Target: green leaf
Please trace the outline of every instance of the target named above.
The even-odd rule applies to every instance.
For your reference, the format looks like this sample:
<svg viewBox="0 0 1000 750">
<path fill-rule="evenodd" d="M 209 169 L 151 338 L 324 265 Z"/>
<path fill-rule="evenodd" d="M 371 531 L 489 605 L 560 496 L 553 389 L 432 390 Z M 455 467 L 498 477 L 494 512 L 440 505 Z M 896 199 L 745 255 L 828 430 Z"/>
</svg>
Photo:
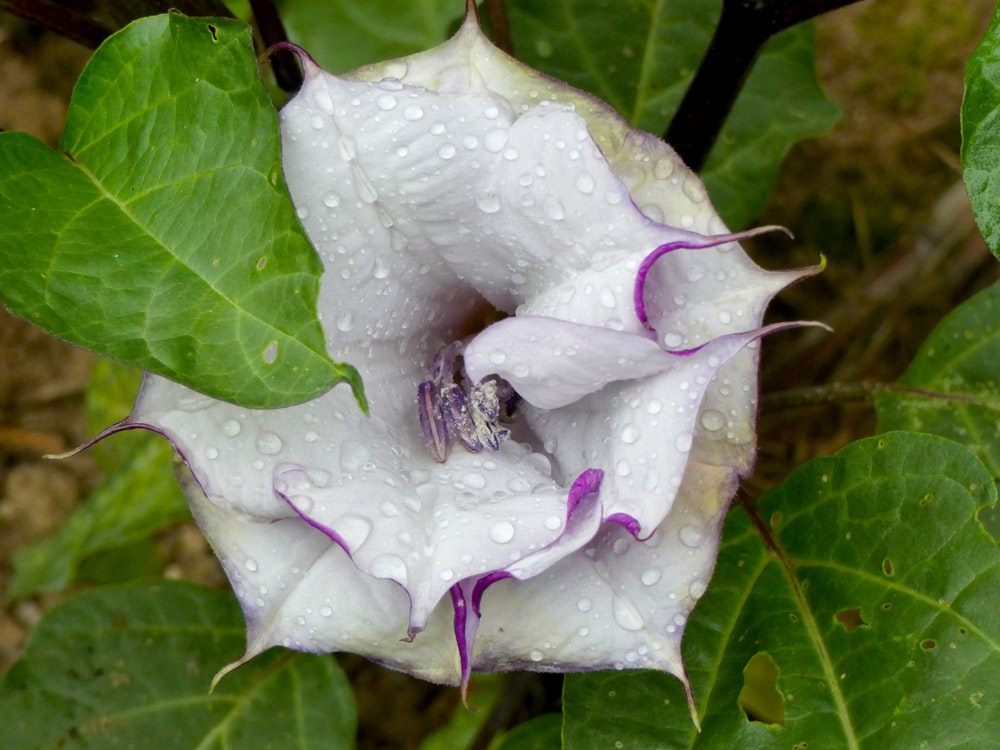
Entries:
<svg viewBox="0 0 1000 750">
<path fill-rule="evenodd" d="M 334 73 L 343 73 L 363 65 L 400 57 L 428 49 L 445 41 L 464 16 L 464 3 L 460 0 L 365 0 L 326 0 L 320 4 L 313 0 L 287 0 L 281 4 L 281 15 L 290 39 L 304 48 L 325 69 Z"/>
<path fill-rule="evenodd" d="M 0 682 L 0 716 L 5 750 L 72 750 L 76 748 L 154 747 L 158 750 L 292 749 L 353 748 L 356 720 L 353 696 L 348 681 L 333 658 L 274 650 L 226 677 L 211 694 L 208 689 L 214 671 L 243 652 L 244 630 L 240 611 L 230 595 L 185 583 L 165 581 L 99 589 L 72 599 L 46 615 L 34 631 L 23 654 Z"/>
<path fill-rule="evenodd" d="M 719 561 L 710 587 L 688 623 L 683 650 L 703 728 L 700 734 L 693 728 L 678 681 L 657 673 L 600 673 L 567 677 L 564 698 L 567 749 L 668 747 L 725 749 L 858 748 L 910 750 L 915 747 L 991 749 L 1000 731 L 1000 697 L 994 688 L 1000 680 L 1000 549 L 977 521 L 978 509 L 996 503 L 995 483 L 978 460 L 958 444 L 935 436 L 896 432 L 854 443 L 832 457 L 811 461 L 754 504 L 734 509 L 727 519 Z M 758 653 L 768 653 L 777 669 L 776 688 L 783 702 L 784 726 L 750 720 L 739 705 L 746 667 Z"/>
<path fill-rule="evenodd" d="M 541 3 L 530 0 L 510 0 L 510 16 L 516 56 L 533 67 L 591 93 L 613 105 L 634 127 L 657 134 L 664 133 L 707 47 L 720 14 L 721 0 L 637 0 L 612 6 L 587 0 L 565 0 L 559 3 Z M 823 94 L 815 75 L 812 25 L 804 23 L 777 36 L 768 43 L 758 60 L 701 174 L 716 208 L 728 224 L 737 228 L 749 222 L 762 208 L 773 187 L 783 158 L 794 143 L 826 131 L 839 117 L 838 107 Z"/>
<path fill-rule="evenodd" d="M 952 311 L 931 333 L 900 380 L 898 385 L 915 390 L 908 392 L 893 391 L 877 394 L 875 400 L 880 430 L 910 430 L 937 434 L 962 443 L 982 460 L 995 477 L 1000 475 L 1000 282 L 981 292 Z"/>
<path fill-rule="evenodd" d="M 491 746 L 491 750 L 556 750 L 562 746 L 562 714 L 544 714 L 514 728 L 502 736 L 499 742 Z"/>
<path fill-rule="evenodd" d="M 277 120 L 259 78 L 248 27 L 236 21 L 196 19 L 170 14 L 140 20 L 107 40 L 93 56 L 75 88 L 58 154 L 24 133 L 0 133 L 0 287 L 7 307 L 61 338 L 178 381 L 207 394 L 250 407 L 277 407 L 308 400 L 347 379 L 360 397 L 360 380 L 353 368 L 330 362 L 316 311 L 320 265 L 297 220 L 281 176 Z"/>
<path fill-rule="evenodd" d="M 998 7 L 990 27 L 968 62 L 965 79 L 965 91 L 961 114 L 962 145 L 961 158 L 964 179 L 976 221 L 984 238 L 994 254 L 1000 257 L 1000 7 Z"/>
<path fill-rule="evenodd" d="M 463 705 L 456 706 L 447 724 L 424 739 L 420 744 L 420 750 L 446 750 L 468 747 L 476 736 L 481 727 L 490 717 L 490 707 L 504 697 L 504 689 L 508 682 L 510 675 L 496 674 L 475 674 L 472 679 L 469 689 L 468 702 L 473 711 Z"/>
</svg>

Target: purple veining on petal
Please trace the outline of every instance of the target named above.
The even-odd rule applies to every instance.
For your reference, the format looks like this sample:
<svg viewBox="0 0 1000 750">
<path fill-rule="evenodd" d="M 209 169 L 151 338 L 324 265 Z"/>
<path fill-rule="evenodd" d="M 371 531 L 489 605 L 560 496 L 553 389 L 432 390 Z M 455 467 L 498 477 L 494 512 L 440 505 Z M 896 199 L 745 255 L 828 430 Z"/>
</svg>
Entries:
<svg viewBox="0 0 1000 750">
<path fill-rule="evenodd" d="M 580 501 L 586 496 L 592 493 L 599 491 L 604 475 L 604 471 L 600 469 L 590 468 L 580 474 L 574 482 L 570 489 L 567 502 L 567 515 L 567 521 Z"/>
<path fill-rule="evenodd" d="M 320 531 L 341 547 L 350 558 L 352 553 L 345 541 L 337 532 L 312 518 L 308 514 L 298 507 L 294 501 L 294 496 L 288 495 L 275 485 L 275 492 L 280 497 L 293 509 L 298 516 L 310 526 Z"/>
<path fill-rule="evenodd" d="M 623 527 L 637 540 L 642 541 L 639 536 L 641 530 L 641 526 L 637 519 L 625 513 L 617 513 L 607 517 L 607 521 L 618 524 Z"/>
<path fill-rule="evenodd" d="M 451 587 L 450 591 L 454 613 L 453 628 L 459 654 L 463 703 L 467 701 L 467 689 L 471 670 L 470 645 L 467 639 L 467 620 L 468 616 L 466 598 L 460 583 Z"/>
<path fill-rule="evenodd" d="M 765 226 L 739 232 L 727 234 L 706 236 L 699 238 L 695 235 L 688 239 L 667 243 L 656 248 L 644 258 L 637 271 L 633 294 L 633 302 L 637 317 L 645 328 L 652 330 L 645 308 L 644 293 L 646 276 L 656 261 L 672 251 L 679 249 L 702 249 L 714 247 L 732 242 L 741 241 L 762 234 L 774 231 L 782 231 L 789 233 L 785 228 L 777 226 Z"/>
<path fill-rule="evenodd" d="M 488 587 L 500 580 L 514 577 L 509 571 L 498 570 L 481 577 L 476 581 L 471 598 L 472 607 L 474 615 L 478 618 L 482 615 L 480 608 L 482 597 Z"/>
</svg>

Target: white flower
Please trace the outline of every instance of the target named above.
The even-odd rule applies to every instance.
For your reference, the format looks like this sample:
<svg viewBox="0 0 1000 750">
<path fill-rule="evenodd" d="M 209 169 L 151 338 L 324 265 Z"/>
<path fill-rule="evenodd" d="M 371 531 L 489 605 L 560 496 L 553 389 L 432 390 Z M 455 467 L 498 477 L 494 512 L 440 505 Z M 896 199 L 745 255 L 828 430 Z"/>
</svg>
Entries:
<svg viewBox="0 0 1000 750">
<path fill-rule="evenodd" d="M 127 426 L 144 425 L 168 435 L 193 474 L 187 490 L 195 516 L 223 562 L 247 618 L 248 646 L 241 663 L 273 645 L 318 652 L 350 651 L 439 683 L 465 683 L 470 670 L 644 668 L 666 670 L 687 683 L 679 649 L 685 622 L 711 575 L 727 502 L 753 462 L 757 356 L 763 310 L 775 292 L 811 271 L 767 273 L 752 263 L 715 214 L 699 181 L 658 138 L 630 130 L 607 106 L 516 63 L 489 45 L 471 17 L 452 41 L 432 51 L 335 78 L 305 59 L 306 84 L 281 113 L 285 173 L 299 215 L 325 266 L 319 305 L 332 358 L 356 365 L 364 380 L 372 416 L 361 415 L 346 385 L 294 408 L 256 412 L 201 396 L 165 379 L 149 376 Z M 510 406 L 508 382 L 521 398 L 508 425 L 496 408 Z"/>
</svg>

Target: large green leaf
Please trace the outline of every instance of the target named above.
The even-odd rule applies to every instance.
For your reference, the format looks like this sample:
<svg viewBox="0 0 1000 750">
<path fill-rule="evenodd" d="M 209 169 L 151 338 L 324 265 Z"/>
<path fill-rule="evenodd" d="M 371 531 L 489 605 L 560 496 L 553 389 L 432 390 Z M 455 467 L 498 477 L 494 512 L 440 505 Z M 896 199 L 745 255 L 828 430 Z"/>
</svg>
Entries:
<svg viewBox="0 0 1000 750">
<path fill-rule="evenodd" d="M 357 724 L 353 696 L 346 678 L 332 657 L 295 654 L 277 649 L 226 677 L 212 693 L 208 691 L 213 673 L 228 660 L 236 659 L 243 650 L 244 630 L 240 611 L 230 595 L 185 583 L 168 581 L 104 588 L 72 599 L 48 614 L 37 626 L 22 656 L 0 681 L 0 724 L 4 750 L 72 750 L 78 748 L 155 748 L 159 750 L 224 750 L 305 749 L 352 748 Z"/>
<path fill-rule="evenodd" d="M 61 338 L 181 382 L 207 394 L 251 407 L 276 407 L 306 400 L 347 379 L 360 394 L 360 380 L 353 368 L 330 362 L 315 307 L 321 267 L 301 228 L 281 177 L 277 119 L 259 79 L 248 27 L 239 22 L 188 18 L 170 14 L 140 20 L 112 37 L 95 53 L 74 90 L 59 154 L 24 133 L 0 133 L 0 294 L 8 308 Z"/>
<path fill-rule="evenodd" d="M 897 432 L 853 443 L 833 457 L 811 461 L 754 505 L 735 509 L 727 519 L 719 562 L 710 587 L 687 625 L 684 652 L 701 720 L 700 734 L 692 726 L 678 681 L 660 673 L 601 673 L 567 677 L 564 699 L 566 748 L 717 748 L 721 749 L 866 748 L 877 750 L 924 748 L 993 749 L 1000 729 L 1000 609 L 1000 550 L 977 520 L 978 509 L 997 502 L 993 479 L 976 458 L 956 443 L 934 436 Z M 739 702 L 747 665 L 760 652 L 768 655 L 778 670 L 775 685 L 781 705 L 769 724 L 749 719 Z"/>
<path fill-rule="evenodd" d="M 998 7 L 990 27 L 968 62 L 965 80 L 966 89 L 962 107 L 962 142 L 961 157 L 964 179 L 978 226 L 994 254 L 1000 256 L 1000 7 Z"/>
<path fill-rule="evenodd" d="M 880 430 L 911 430 L 937 434 L 962 443 L 982 460 L 994 475 L 1000 477 L 1000 282 L 976 295 L 951 312 L 932 332 L 899 382 L 900 389 L 876 395 L 876 405 Z"/>
<path fill-rule="evenodd" d="M 536 68 L 591 93 L 612 104 L 634 127 L 662 135 L 688 86 L 707 47 L 720 14 L 721 0 L 631 0 L 612 4 L 583 0 L 542 3 L 532 0 L 510 0 L 510 14 L 516 56 Z M 735 228 L 749 222 L 762 208 L 773 187 L 782 160 L 793 144 L 827 130 L 839 117 L 838 107 L 823 94 L 815 75 L 812 25 L 804 24 L 778 35 L 766 45 L 737 101 L 721 135 L 710 154 L 702 174 L 714 204 L 726 222 Z"/>
</svg>

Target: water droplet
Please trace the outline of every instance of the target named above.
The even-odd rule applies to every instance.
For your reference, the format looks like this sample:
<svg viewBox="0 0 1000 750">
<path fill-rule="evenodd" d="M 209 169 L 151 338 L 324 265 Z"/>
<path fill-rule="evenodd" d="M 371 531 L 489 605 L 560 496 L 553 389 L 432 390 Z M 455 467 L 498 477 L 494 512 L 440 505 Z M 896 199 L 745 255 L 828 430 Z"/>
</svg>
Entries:
<svg viewBox="0 0 1000 750">
<path fill-rule="evenodd" d="M 208 447 L 205 451 L 206 458 L 210 460 L 216 460 L 219 456 L 219 451 L 214 447 Z"/>
<path fill-rule="evenodd" d="M 490 214 L 500 211 L 500 197 L 494 192 L 483 192 L 476 195 L 476 205 L 483 213 Z"/>
<path fill-rule="evenodd" d="M 490 105 L 484 110 L 484 114 L 485 118 L 490 120 L 495 119 L 499 116 L 499 111 L 496 106 Z"/>
<path fill-rule="evenodd" d="M 484 138 L 484 145 L 487 151 L 494 153 L 500 152 L 506 144 L 508 139 L 508 131 L 504 129 L 496 129 L 487 133 Z"/>
<path fill-rule="evenodd" d="M 359 442 L 352 440 L 346 440 L 341 443 L 340 450 L 340 465 L 343 471 L 348 472 L 356 471 L 361 468 L 371 455 L 366 446 Z"/>
<path fill-rule="evenodd" d="M 664 158 L 655 163 L 653 169 L 653 174 L 656 179 L 660 180 L 664 180 L 670 177 L 674 170 L 674 163 L 669 159 Z"/>
<path fill-rule="evenodd" d="M 408 572 L 405 562 L 399 555 L 389 553 L 377 556 L 370 562 L 370 571 L 371 575 L 377 578 L 382 578 L 394 580 L 404 586 L 407 584 Z"/>
<path fill-rule="evenodd" d="M 309 214 L 309 209 L 305 206 L 301 206 L 296 209 L 296 214 L 300 220 L 304 220 L 308 218 Z"/>
<path fill-rule="evenodd" d="M 418 121 L 424 116 L 424 112 L 421 106 L 417 104 L 411 104 L 405 108 L 403 115 L 406 120 L 413 121 Z"/>
<path fill-rule="evenodd" d="M 372 524 L 369 519 L 355 515 L 345 515 L 338 518 L 333 526 L 338 535 L 344 542 L 351 553 L 355 552 L 368 538 L 372 529 Z"/>
<path fill-rule="evenodd" d="M 575 185 L 580 192 L 584 194 L 590 194 L 594 191 L 595 185 L 593 177 L 587 173 L 580 173 L 575 180 Z"/>
<path fill-rule="evenodd" d="M 535 662 L 540 662 L 544 658 L 544 654 L 541 650 L 537 649 L 531 649 L 528 654 L 530 659 Z"/>
<path fill-rule="evenodd" d="M 338 139 L 338 151 L 342 160 L 349 161 L 355 158 L 357 154 L 357 146 L 356 142 L 351 136 L 343 135 Z"/>
<path fill-rule="evenodd" d="M 328 91 L 325 87 L 321 87 L 316 89 L 313 95 L 313 99 L 317 106 L 326 114 L 334 114 L 334 104 Z"/>
<path fill-rule="evenodd" d="M 680 541 L 686 546 L 690 548 L 697 548 L 704 542 L 704 534 L 702 530 L 694 526 L 686 526 L 681 528 L 678 534 Z"/>
<path fill-rule="evenodd" d="M 310 124 L 314 129 L 318 130 L 324 128 L 324 120 L 321 116 L 317 115 L 312 115 L 310 118 Z"/>
<path fill-rule="evenodd" d="M 623 426 L 620 435 L 620 439 L 627 444 L 634 444 L 639 438 L 642 432 L 633 424 L 630 423 Z"/>
<path fill-rule="evenodd" d="M 707 409 L 700 415 L 700 422 L 703 428 L 713 432 L 722 429 L 726 424 L 726 418 L 721 412 L 711 409 Z"/>
<path fill-rule="evenodd" d="M 241 432 L 242 426 L 238 420 L 234 418 L 230 418 L 223 423 L 221 428 L 224 435 L 228 437 L 235 437 Z"/>
<path fill-rule="evenodd" d="M 546 518 L 544 522 L 545 527 L 550 530 L 557 530 L 561 528 L 562 524 L 562 519 L 557 516 L 552 515 Z"/>
<path fill-rule="evenodd" d="M 492 525 L 489 531 L 489 536 L 491 540 L 499 544 L 505 544 L 511 541 L 515 533 L 515 528 L 510 522 L 504 521 L 498 521 Z"/>
<path fill-rule="evenodd" d="M 400 513 L 399 508 L 392 501 L 386 500 L 380 504 L 380 511 L 385 517 L 389 518 L 398 516 Z"/>
<path fill-rule="evenodd" d="M 690 596 L 694 599 L 699 599 L 705 593 L 707 586 L 706 582 L 701 579 L 695 579 L 690 583 L 689 588 Z"/>
<path fill-rule="evenodd" d="M 378 96 L 376 100 L 376 103 L 379 108 L 384 111 L 389 111 L 395 108 L 397 104 L 396 97 L 391 94 L 386 93 Z"/>
<path fill-rule="evenodd" d="M 682 191 L 693 203 L 703 203 L 706 198 L 705 190 L 698 179 L 692 176 L 684 181 L 682 187 Z"/>
<path fill-rule="evenodd" d="M 647 405 L 647 412 L 652 415 L 659 414 L 662 410 L 662 403 L 656 399 L 652 399 Z"/>
<path fill-rule="evenodd" d="M 554 221 L 559 221 L 565 218 L 565 210 L 559 198 L 554 195 L 547 195 L 543 202 L 543 208 L 547 216 Z"/>
<path fill-rule="evenodd" d="M 721 324 L 725 325 L 729 325 L 732 321 L 732 315 L 730 312 L 723 310 L 718 313 L 718 319 Z"/>
<path fill-rule="evenodd" d="M 252 558 L 247 558 L 245 561 L 245 566 L 248 571 L 252 573 L 258 571 L 259 566 L 256 560 Z"/>
<path fill-rule="evenodd" d="M 693 437 L 691 434 L 686 433 L 677 436 L 674 441 L 676 450 L 682 453 L 688 453 L 692 447 Z"/>
<path fill-rule="evenodd" d="M 272 364 L 276 361 L 277 355 L 278 345 L 276 341 L 271 341 L 263 353 L 264 362 L 268 364 Z"/>
<path fill-rule="evenodd" d="M 630 475 L 632 470 L 631 464 L 628 460 L 623 458 L 617 462 L 615 468 L 618 475 L 622 477 L 626 477 Z"/>
<path fill-rule="evenodd" d="M 319 612 L 322 616 L 327 617 L 332 616 L 333 612 L 332 608 L 325 605 L 320 608 Z"/>
<path fill-rule="evenodd" d="M 617 555 L 621 556 L 627 552 L 630 546 L 629 541 L 623 537 L 619 537 L 614 542 L 612 546 L 613 552 Z"/>
<path fill-rule="evenodd" d="M 440 158 L 444 160 L 448 160 L 452 158 L 456 153 L 456 149 L 454 145 L 449 143 L 443 145 L 438 149 L 437 153 Z"/>
<path fill-rule="evenodd" d="M 584 597 L 577 600 L 577 609 L 581 612 L 586 612 L 590 610 L 592 606 L 592 601 L 588 598 Z"/>
<path fill-rule="evenodd" d="M 337 316 L 335 324 L 337 329 L 342 332 L 349 332 L 353 326 L 353 313 L 348 310 Z"/>
<path fill-rule="evenodd" d="M 486 479 L 482 474 L 475 472 L 469 472 L 462 476 L 461 482 L 469 488 L 478 490 L 483 489 L 486 485 Z"/>
<path fill-rule="evenodd" d="M 489 361 L 493 364 L 497 365 L 501 365 L 505 362 L 507 357 L 506 353 L 501 350 L 493 350 L 488 356 Z"/>
<path fill-rule="evenodd" d="M 329 208 L 336 208 L 340 203 L 340 196 L 333 192 L 328 192 L 323 198 L 323 204 Z"/>
<path fill-rule="evenodd" d="M 449 569 L 445 569 L 440 572 L 440 579 L 446 582 L 453 580 L 455 575 L 453 570 Z"/>
<path fill-rule="evenodd" d="M 643 584 L 647 586 L 651 586 L 659 582 L 662 576 L 662 571 L 658 568 L 649 568 L 641 574 L 640 579 Z"/>
<path fill-rule="evenodd" d="M 607 309 L 614 309 L 617 303 L 616 297 L 614 291 L 608 287 L 604 287 L 601 291 L 599 295 L 600 304 Z"/>
<path fill-rule="evenodd" d="M 276 455 L 282 450 L 283 444 L 281 439 L 277 434 L 267 431 L 262 431 L 258 433 L 256 440 L 256 447 L 259 452 L 266 455 Z"/>
<path fill-rule="evenodd" d="M 668 349 L 675 349 L 681 347 L 684 342 L 684 337 L 681 333 L 674 331 L 664 333 L 663 340 L 664 346 Z"/>
<path fill-rule="evenodd" d="M 372 274 L 375 279 L 383 279 L 389 276 L 390 272 L 390 268 L 382 257 L 376 257 L 373 266 Z"/>
<path fill-rule="evenodd" d="M 554 49 L 551 41 L 545 38 L 539 38 L 535 44 L 537 54 L 543 58 L 548 58 L 553 55 Z"/>
<path fill-rule="evenodd" d="M 644 625 L 644 621 L 641 614 L 631 602 L 618 595 L 614 595 L 612 601 L 612 613 L 615 620 L 619 626 L 626 630 L 633 631 L 637 631 L 642 629 Z"/>
<path fill-rule="evenodd" d="M 366 174 L 356 163 L 352 163 L 352 175 L 354 179 L 354 184 L 359 198 L 366 203 L 373 203 L 377 200 L 378 194 L 376 189 Z"/>
<path fill-rule="evenodd" d="M 511 371 L 514 376 L 518 378 L 527 378 L 530 374 L 530 366 L 526 363 L 521 362 L 514 365 Z"/>
</svg>

